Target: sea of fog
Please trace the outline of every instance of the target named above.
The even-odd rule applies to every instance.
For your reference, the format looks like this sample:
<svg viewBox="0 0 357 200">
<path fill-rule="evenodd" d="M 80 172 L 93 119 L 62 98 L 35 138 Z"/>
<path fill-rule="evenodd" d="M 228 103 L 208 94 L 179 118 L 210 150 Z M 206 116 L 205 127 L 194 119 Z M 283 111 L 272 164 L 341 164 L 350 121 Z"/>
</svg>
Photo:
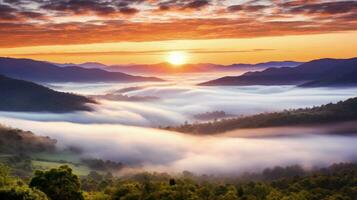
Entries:
<svg viewBox="0 0 357 200">
<path fill-rule="evenodd" d="M 224 111 L 229 114 L 238 115 L 243 115 L 294 108 L 309 107 L 347 99 L 356 96 L 357 88 L 320 88 L 304 89 L 293 86 L 258 86 L 236 87 L 210 87 L 196 86 L 195 83 L 203 81 L 206 76 L 193 74 L 188 76 L 165 77 L 168 82 L 158 83 L 127 83 L 123 84 L 115 83 L 98 83 L 84 84 L 72 83 L 47 85 L 57 90 L 76 93 L 96 97 L 98 105 L 92 105 L 94 112 L 76 112 L 63 114 L 43 113 L 0 112 L 0 122 L 6 125 L 32 131 L 40 135 L 45 135 L 58 139 L 60 146 L 76 146 L 84 149 L 84 156 L 121 161 L 134 167 L 152 171 L 178 172 L 188 170 L 197 173 L 213 173 L 217 174 L 234 173 L 257 170 L 278 165 L 286 165 L 299 164 L 306 167 L 328 165 L 335 162 L 342 162 L 355 161 L 357 157 L 357 137 L 353 132 L 343 135 L 331 134 L 331 129 L 315 127 L 310 129 L 297 127 L 285 128 L 243 130 L 231 133 L 213 136 L 193 136 L 156 129 L 158 126 L 177 125 L 187 122 L 195 122 L 193 116 L 202 113 L 216 111 Z M 139 100 L 104 98 L 105 94 L 139 98 Z"/>
</svg>

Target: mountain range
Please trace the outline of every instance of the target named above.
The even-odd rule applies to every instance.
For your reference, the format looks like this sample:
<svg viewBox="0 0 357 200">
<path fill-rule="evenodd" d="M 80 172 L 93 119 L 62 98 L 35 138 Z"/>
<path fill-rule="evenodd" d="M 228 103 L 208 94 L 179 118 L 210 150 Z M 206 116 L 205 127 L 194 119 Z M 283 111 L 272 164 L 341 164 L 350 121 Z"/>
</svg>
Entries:
<svg viewBox="0 0 357 200">
<path fill-rule="evenodd" d="M 228 76 L 199 84 L 200 85 L 208 86 L 229 85 L 245 86 L 250 85 L 298 85 L 304 87 L 336 86 L 357 85 L 357 58 L 343 59 L 331 59 L 328 58 L 324 59 L 319 59 L 304 63 L 296 67 L 291 67 L 269 68 L 262 71 L 250 72 L 245 73 L 239 76 Z"/>
<path fill-rule="evenodd" d="M 206 63 L 196 64 L 188 64 L 178 67 L 174 67 L 168 63 L 150 64 L 142 64 L 114 65 L 110 66 L 94 62 L 90 62 L 79 64 L 62 64 L 39 61 L 28 59 L 0 58 L 0 73 L 9 77 L 37 82 L 130 82 L 153 81 L 162 81 L 164 80 L 154 77 L 137 76 L 126 74 L 154 74 L 177 73 L 227 72 L 239 72 L 250 71 L 238 76 L 228 76 L 198 84 L 206 86 L 235 85 L 241 86 L 252 85 L 297 85 L 303 87 L 338 86 L 357 85 L 357 58 L 343 59 L 332 59 L 328 58 L 315 60 L 309 62 L 303 63 L 292 61 L 276 61 L 253 64 L 242 64 L 222 65 Z"/>
<path fill-rule="evenodd" d="M 83 111 L 89 111 L 92 109 L 86 104 L 91 103 L 96 103 L 95 101 L 89 98 L 83 96 L 67 93 L 62 92 L 58 92 L 43 86 L 28 81 L 20 80 L 15 79 L 0 75 L 0 111 L 20 111 L 43 112 L 60 112 Z"/>
<path fill-rule="evenodd" d="M 76 66 L 89 69 L 93 69 L 94 68 L 106 70 L 109 66 L 106 65 L 98 62 L 87 62 L 78 64 L 70 63 L 59 63 L 49 62 L 47 63 L 53 64 L 57 66 L 61 67 Z"/>
<path fill-rule="evenodd" d="M 151 77 L 135 76 L 119 72 L 111 72 L 101 69 L 90 69 L 77 66 L 69 66 L 61 67 L 47 62 L 31 60 L 32 59 L 0 58 L 0 74 L 10 77 L 25 80 L 37 82 L 131 82 L 154 81 L 162 81 L 164 80 L 155 77 Z"/>
<path fill-rule="evenodd" d="M 271 61 L 273 62 L 268 62 L 253 64 L 243 64 L 245 63 L 227 65 L 223 65 L 207 63 L 189 64 L 185 64 L 178 67 L 173 66 L 169 63 L 147 64 L 138 64 L 116 65 L 105 65 L 101 63 L 95 62 L 90 62 L 79 64 L 62 64 L 54 63 L 57 65 L 62 67 L 69 66 L 73 66 L 73 65 L 85 68 L 98 68 L 114 72 L 121 72 L 135 74 L 146 74 L 175 73 L 188 73 L 211 72 L 231 71 L 244 70 L 260 70 L 265 69 L 271 67 L 294 67 L 302 63 L 301 62 L 289 61 Z"/>
</svg>

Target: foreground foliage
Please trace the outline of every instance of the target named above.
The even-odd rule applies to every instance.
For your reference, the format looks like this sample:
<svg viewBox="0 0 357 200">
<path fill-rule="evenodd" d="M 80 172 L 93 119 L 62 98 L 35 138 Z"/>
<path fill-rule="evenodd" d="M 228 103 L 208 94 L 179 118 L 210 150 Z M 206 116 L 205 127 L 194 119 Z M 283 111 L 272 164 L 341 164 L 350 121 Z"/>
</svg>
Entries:
<svg viewBox="0 0 357 200">
<path fill-rule="evenodd" d="M 81 191 L 79 177 L 73 174 L 72 173 L 72 169 L 64 165 L 57 169 L 55 168 L 48 171 L 36 171 L 34 176 L 30 182 L 30 187 L 38 189 L 44 192 L 50 199 L 57 200 L 69 200 L 74 199 L 79 200 L 84 199 Z"/>
<path fill-rule="evenodd" d="M 173 176 L 165 173 L 143 173 L 117 178 L 113 176 L 109 173 L 105 174 L 100 174 L 94 171 L 87 176 L 81 178 L 81 184 L 77 176 L 73 175 L 71 169 L 66 166 L 42 172 L 36 172 L 30 183 L 30 187 L 22 181 L 9 175 L 9 168 L 3 165 L 0 168 L 0 199 L 43 200 L 51 199 L 54 200 L 75 200 L 79 199 L 102 200 L 353 200 L 357 199 L 357 164 L 335 164 L 327 168 L 317 170 L 307 171 L 298 166 L 284 167 L 277 167 L 265 170 L 261 173 L 253 174 L 247 174 L 235 177 L 229 176 L 208 176 L 206 175 L 196 176 L 188 172 L 184 172 L 180 175 Z"/>
<path fill-rule="evenodd" d="M 0 199 L 9 200 L 48 200 L 47 196 L 41 191 L 37 189 L 33 188 L 31 188 L 21 180 L 10 176 L 10 168 L 2 164 L 0 164 Z"/>
<path fill-rule="evenodd" d="M 145 173 L 125 178 L 117 179 L 113 179 L 102 177 L 102 179 L 95 178 L 96 187 L 86 189 L 92 194 L 91 199 L 139 200 L 246 200 L 349 200 L 357 199 L 357 164 L 335 164 L 328 168 L 314 171 L 305 171 L 300 167 L 296 166 L 283 168 L 279 167 L 265 170 L 259 174 L 246 174 L 245 176 L 235 177 L 195 176 L 193 174 L 186 172 L 179 176 L 174 177 L 167 174 L 153 174 Z M 88 178 L 81 181 L 86 183 Z"/>
</svg>

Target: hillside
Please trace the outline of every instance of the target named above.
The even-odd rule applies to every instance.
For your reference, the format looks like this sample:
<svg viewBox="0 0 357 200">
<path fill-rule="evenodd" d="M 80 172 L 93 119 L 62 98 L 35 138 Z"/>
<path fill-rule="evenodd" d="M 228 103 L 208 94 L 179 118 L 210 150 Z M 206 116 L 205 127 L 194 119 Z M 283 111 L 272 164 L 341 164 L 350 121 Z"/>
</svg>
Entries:
<svg viewBox="0 0 357 200">
<path fill-rule="evenodd" d="M 186 133 L 197 134 L 215 134 L 242 128 L 253 128 L 272 127 L 279 126 L 302 125 L 324 124 L 334 122 L 340 122 L 353 120 L 357 120 L 357 97 L 333 104 L 332 103 L 324 105 L 318 107 L 299 109 L 288 110 L 280 112 L 269 113 L 265 113 L 249 116 L 239 118 L 223 119 L 219 121 L 195 124 L 186 124 L 176 127 L 166 127 L 165 129 Z"/>
<path fill-rule="evenodd" d="M 341 74 L 337 73 L 333 73 L 330 75 L 321 79 L 305 83 L 299 86 L 302 87 L 324 87 L 328 86 L 332 87 L 337 86 L 356 86 L 357 84 L 357 66 L 356 69 L 349 71 L 351 72 Z"/>
<path fill-rule="evenodd" d="M 77 66 L 72 66 L 60 67 L 50 63 L 28 59 L 0 58 L 0 74 L 10 77 L 25 80 L 37 82 L 104 82 L 129 82 L 152 81 L 162 81 L 161 79 L 153 77 L 134 76 L 119 72 L 111 72 L 100 69 L 90 69 L 84 68 Z"/>
<path fill-rule="evenodd" d="M 0 75 L 0 111 L 37 111 L 60 112 L 67 112 L 81 110 L 86 110 L 88 111 L 92 109 L 85 104 L 89 103 L 94 103 L 96 102 L 86 97 L 68 93 L 58 92 L 43 86 L 27 81 L 19 80 L 7 77 Z"/>
<path fill-rule="evenodd" d="M 351 73 L 352 72 L 356 73 L 357 67 L 357 58 L 353 58 L 349 59 L 324 59 L 314 60 L 300 65 L 296 67 L 292 67 L 270 68 L 260 72 L 248 72 L 240 76 L 229 76 L 213 80 L 199 84 L 200 85 L 208 86 L 229 85 L 238 85 L 242 86 L 249 85 L 298 85 L 314 81 L 325 80 L 333 80 L 339 77 L 342 77 Z M 342 78 L 340 82 L 335 82 L 335 85 L 342 85 L 346 82 Z M 356 83 L 357 82 L 356 78 L 351 78 L 352 83 Z M 324 86 L 326 84 L 320 84 L 320 86 Z"/>
<path fill-rule="evenodd" d="M 25 154 L 33 153 L 51 151 L 55 150 L 57 141 L 48 137 L 40 136 L 36 135 L 31 132 L 18 129 L 11 128 L 0 125 L 0 154 L 20 154 L 27 153 Z"/>
</svg>

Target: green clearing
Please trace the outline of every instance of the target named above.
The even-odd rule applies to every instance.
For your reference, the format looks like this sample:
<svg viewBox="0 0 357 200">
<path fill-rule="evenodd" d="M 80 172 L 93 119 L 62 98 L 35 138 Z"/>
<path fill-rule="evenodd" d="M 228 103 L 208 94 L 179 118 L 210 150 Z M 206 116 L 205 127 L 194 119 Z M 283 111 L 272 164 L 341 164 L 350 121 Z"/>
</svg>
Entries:
<svg viewBox="0 0 357 200">
<path fill-rule="evenodd" d="M 86 165 L 81 163 L 80 157 L 72 153 L 68 152 L 62 152 L 60 153 L 56 152 L 52 153 L 48 153 L 44 152 L 45 153 L 40 153 L 30 154 L 32 155 L 25 160 L 29 162 L 22 162 L 24 158 L 19 158 L 15 155 L 11 154 L 0 154 L 0 163 L 12 163 L 11 166 L 17 169 L 19 166 L 19 169 L 26 165 L 31 170 L 48 170 L 52 168 L 57 168 L 62 165 L 66 165 L 73 169 L 73 173 L 80 176 L 85 176 L 89 174 L 92 170 Z M 98 173 L 102 173 L 100 170 Z M 21 159 L 21 162 L 18 160 Z M 28 172 L 31 173 L 33 172 Z"/>
<path fill-rule="evenodd" d="M 10 158 L 14 156 L 13 154 L 0 154 L 0 160 L 3 159 L 5 159 Z"/>
<path fill-rule="evenodd" d="M 50 152 L 37 153 L 31 154 L 32 161 L 31 162 L 34 170 L 47 170 L 53 168 L 57 168 L 62 165 L 67 165 L 71 168 L 73 169 L 74 174 L 76 174 L 80 176 L 84 176 L 88 175 L 91 170 L 86 165 L 80 164 L 80 157 L 70 152 L 62 151 L 64 152 L 58 152 L 48 153 Z"/>
<path fill-rule="evenodd" d="M 71 163 L 79 163 L 81 159 L 80 158 L 80 157 L 70 152 L 62 151 L 64 152 L 52 152 L 54 153 L 47 152 L 33 153 L 31 154 L 31 158 L 35 160 L 42 160 L 46 161 L 57 162 L 61 161 Z"/>
<path fill-rule="evenodd" d="M 69 167 L 73 169 L 73 173 L 80 176 L 84 176 L 88 175 L 91 170 L 86 166 L 85 165 L 68 163 L 51 161 L 44 161 L 32 160 L 32 165 L 35 170 L 47 170 L 53 168 L 57 168 L 62 165 L 68 165 Z"/>
</svg>

